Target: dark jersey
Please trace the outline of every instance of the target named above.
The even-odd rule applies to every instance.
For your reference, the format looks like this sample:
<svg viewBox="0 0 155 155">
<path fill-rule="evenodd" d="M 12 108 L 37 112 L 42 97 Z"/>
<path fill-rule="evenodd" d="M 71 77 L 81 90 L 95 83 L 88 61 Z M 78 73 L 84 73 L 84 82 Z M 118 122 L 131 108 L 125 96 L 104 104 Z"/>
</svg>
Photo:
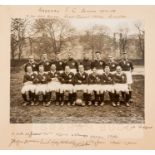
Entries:
<svg viewBox="0 0 155 155">
<path fill-rule="evenodd" d="M 127 82 L 127 78 L 125 73 L 120 73 L 122 74 L 115 73 L 113 76 L 115 84 L 116 83 L 122 83 L 122 84 Z"/>
<path fill-rule="evenodd" d="M 123 71 L 129 71 L 134 69 L 132 62 L 128 61 L 129 60 L 125 61 L 124 60 L 120 62 L 119 65 L 121 66 Z"/>
<path fill-rule="evenodd" d="M 35 78 L 36 78 L 37 74 L 33 73 L 30 74 L 26 73 L 25 74 L 23 79 L 23 83 L 28 82 L 29 81 L 34 82 Z"/>
<path fill-rule="evenodd" d="M 35 62 L 32 63 L 28 62 L 27 64 L 26 62 L 24 69 L 26 73 L 26 70 L 27 66 L 31 66 L 33 71 L 37 71 L 37 63 Z"/>
<path fill-rule="evenodd" d="M 101 76 L 97 74 L 91 73 L 88 78 L 88 83 L 91 84 L 101 84 Z"/>
<path fill-rule="evenodd" d="M 110 72 L 109 74 L 103 73 L 102 78 L 102 84 L 113 84 L 114 83 L 113 76 Z"/>
<path fill-rule="evenodd" d="M 68 84 L 74 84 L 74 74 L 72 72 L 68 73 L 68 74 L 64 72 L 64 73 L 61 74 L 61 79 L 60 77 L 61 83 Z"/>
<path fill-rule="evenodd" d="M 55 71 L 55 72 L 50 71 L 49 73 L 48 71 L 48 76 L 50 79 L 51 82 L 53 80 L 51 79 L 57 78 L 59 81 L 60 76 L 59 72 Z"/>
<path fill-rule="evenodd" d="M 78 84 L 87 84 L 88 82 L 88 74 L 84 72 L 85 73 L 80 74 L 82 73 L 79 72 L 75 74 L 75 83 Z"/>
<path fill-rule="evenodd" d="M 47 73 L 41 73 L 43 74 L 39 73 L 38 74 L 35 79 L 35 83 L 41 84 L 45 84 L 49 82 L 50 80 L 50 79 Z"/>
<path fill-rule="evenodd" d="M 66 62 L 66 66 L 67 64 L 70 68 L 71 69 L 78 69 L 78 62 L 77 64 L 76 60 L 72 59 L 70 59 Z"/>
<path fill-rule="evenodd" d="M 111 72 L 116 71 L 117 63 L 115 62 L 107 62 L 109 63 L 105 64 L 109 66 Z"/>
<path fill-rule="evenodd" d="M 40 66 L 38 65 L 43 65 L 44 66 L 44 70 L 45 72 L 50 71 L 51 63 L 48 59 L 47 61 L 42 61 L 37 65 Z"/>
<path fill-rule="evenodd" d="M 104 69 L 106 64 L 105 63 L 103 60 L 95 60 L 95 61 L 91 63 L 91 68 L 96 67 L 96 69 Z"/>
<path fill-rule="evenodd" d="M 65 68 L 65 63 L 64 62 L 60 60 L 61 61 L 57 61 L 56 63 L 57 71 L 63 71 Z"/>
<path fill-rule="evenodd" d="M 91 69 L 91 61 L 87 59 L 85 59 L 79 64 L 82 64 L 84 66 L 84 70 L 86 70 L 86 71 Z"/>
</svg>

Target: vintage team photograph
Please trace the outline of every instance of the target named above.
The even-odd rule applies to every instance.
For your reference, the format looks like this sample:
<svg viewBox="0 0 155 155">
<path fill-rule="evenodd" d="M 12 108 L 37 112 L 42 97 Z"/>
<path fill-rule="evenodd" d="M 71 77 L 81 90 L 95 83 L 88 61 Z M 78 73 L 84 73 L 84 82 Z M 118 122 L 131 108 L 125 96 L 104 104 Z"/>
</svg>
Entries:
<svg viewBox="0 0 155 155">
<path fill-rule="evenodd" d="M 95 18 L 85 19 L 41 18 L 36 18 L 28 17 L 26 18 L 12 18 L 10 25 L 10 123 L 103 123 L 110 123 L 119 124 L 124 123 L 128 124 L 137 123 L 145 123 L 144 83 L 145 77 L 144 71 L 145 39 L 145 31 L 143 21 L 136 19 L 99 19 Z"/>
</svg>

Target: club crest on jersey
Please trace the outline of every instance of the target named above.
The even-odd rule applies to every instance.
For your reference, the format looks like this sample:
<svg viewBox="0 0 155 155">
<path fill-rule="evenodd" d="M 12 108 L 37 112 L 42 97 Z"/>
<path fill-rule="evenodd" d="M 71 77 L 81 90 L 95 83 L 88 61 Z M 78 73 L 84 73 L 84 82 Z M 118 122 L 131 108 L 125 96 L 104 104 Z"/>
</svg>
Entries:
<svg viewBox="0 0 155 155">
<path fill-rule="evenodd" d="M 35 76 L 31 76 L 33 80 L 34 77 Z"/>
<path fill-rule="evenodd" d="M 59 62 L 60 65 L 62 65 L 62 62 Z"/>
<path fill-rule="evenodd" d="M 35 64 L 33 64 L 33 67 L 35 67 Z"/>
<path fill-rule="evenodd" d="M 83 78 L 85 78 L 85 75 L 83 75 Z"/>
<path fill-rule="evenodd" d="M 131 64 L 127 63 L 128 66 Z"/>
<path fill-rule="evenodd" d="M 49 62 L 46 62 L 46 65 L 49 65 Z"/>
<path fill-rule="evenodd" d="M 69 78 L 72 78 L 72 75 L 69 75 Z"/>
<path fill-rule="evenodd" d="M 115 64 L 113 64 L 112 67 L 115 67 Z"/>
<path fill-rule="evenodd" d="M 100 61 L 100 65 L 103 65 L 103 63 L 104 62 Z"/>
</svg>

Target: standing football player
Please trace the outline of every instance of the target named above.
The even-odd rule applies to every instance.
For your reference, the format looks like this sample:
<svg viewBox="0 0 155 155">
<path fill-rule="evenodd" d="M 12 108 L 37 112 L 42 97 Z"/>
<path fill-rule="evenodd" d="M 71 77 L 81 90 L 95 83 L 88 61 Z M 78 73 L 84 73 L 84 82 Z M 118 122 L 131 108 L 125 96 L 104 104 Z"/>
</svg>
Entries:
<svg viewBox="0 0 155 155">
<path fill-rule="evenodd" d="M 26 63 L 24 69 L 26 73 L 26 70 L 27 66 L 31 66 L 33 71 L 33 72 L 37 73 L 37 64 L 34 59 L 34 56 L 32 55 L 30 55 L 28 59 L 28 63 Z"/>
<path fill-rule="evenodd" d="M 123 99 L 127 107 L 129 107 L 130 106 L 129 101 L 130 98 L 129 91 L 127 83 L 127 79 L 126 75 L 122 70 L 121 66 L 117 66 L 116 69 L 116 73 L 112 76 L 114 76 L 115 88 L 116 93 L 115 94 L 115 103 L 117 103 L 112 105 L 115 106 L 119 106 L 120 104 L 120 97 L 122 96 Z"/>
<path fill-rule="evenodd" d="M 103 75 L 103 71 L 105 67 L 106 63 L 102 60 L 101 56 L 101 52 L 99 51 L 98 50 L 95 54 L 96 57 L 94 61 L 92 62 L 91 67 L 92 68 L 96 67 L 95 68 L 97 69 L 97 73 L 101 75 L 102 73 Z"/>
<path fill-rule="evenodd" d="M 65 66 L 65 62 L 59 58 L 59 54 L 57 57 L 56 64 L 57 71 L 61 74 L 64 72 Z"/>
<path fill-rule="evenodd" d="M 74 75 L 77 73 L 78 65 L 77 61 L 73 59 L 72 54 L 68 54 L 68 59 L 66 63 L 66 65 L 70 67 L 70 70 L 73 74 L 74 72 Z"/>
<path fill-rule="evenodd" d="M 91 60 L 90 62 L 88 53 L 84 53 L 83 57 L 84 57 L 82 62 L 81 63 L 84 67 L 85 72 L 89 75 L 90 74 L 92 73 L 91 68 Z"/>
<path fill-rule="evenodd" d="M 134 68 L 132 62 L 128 60 L 128 57 L 126 52 L 124 52 L 123 55 L 123 57 L 120 63 L 119 64 L 121 67 L 123 71 L 123 73 L 124 71 L 127 77 L 127 82 L 129 90 L 130 100 L 129 102 L 132 102 L 132 87 L 131 86 L 133 82 L 132 73 Z"/>
<path fill-rule="evenodd" d="M 110 70 L 110 71 L 113 75 L 116 71 L 117 64 L 112 56 L 109 56 L 108 59 L 107 66 L 109 66 Z"/>
<path fill-rule="evenodd" d="M 38 67 L 39 65 L 43 65 L 44 67 L 44 72 L 46 72 L 46 73 L 50 71 L 51 63 L 50 59 L 49 61 L 48 58 L 48 57 L 46 53 L 43 53 L 41 56 L 41 60 L 39 64 L 38 63 Z"/>
</svg>

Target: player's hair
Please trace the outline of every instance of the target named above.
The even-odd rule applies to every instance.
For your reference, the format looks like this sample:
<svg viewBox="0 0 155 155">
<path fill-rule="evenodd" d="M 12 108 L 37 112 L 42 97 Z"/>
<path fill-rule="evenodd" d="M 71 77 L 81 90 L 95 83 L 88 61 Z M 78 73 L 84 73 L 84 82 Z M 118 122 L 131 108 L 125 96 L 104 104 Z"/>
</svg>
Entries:
<svg viewBox="0 0 155 155">
<path fill-rule="evenodd" d="M 96 53 L 100 53 L 101 55 L 101 52 L 99 51 L 94 52 Z"/>
<path fill-rule="evenodd" d="M 56 65 L 55 63 L 52 63 L 51 66 L 53 65 L 57 66 Z"/>
<path fill-rule="evenodd" d="M 67 67 L 71 68 L 70 67 L 69 65 L 65 65 L 65 69 Z"/>
<path fill-rule="evenodd" d="M 110 66 L 109 65 L 105 65 L 105 68 L 108 68 L 106 67 L 110 68 Z"/>
<path fill-rule="evenodd" d="M 44 65 L 43 64 L 39 64 L 38 67 L 43 67 L 44 69 Z"/>
<path fill-rule="evenodd" d="M 27 71 L 28 66 L 29 67 L 33 68 L 32 67 L 31 65 L 27 65 L 26 68 L 26 73 Z"/>
<path fill-rule="evenodd" d="M 122 69 L 122 68 L 119 64 L 118 66 L 117 64 L 116 69 L 119 67 Z"/>
</svg>

